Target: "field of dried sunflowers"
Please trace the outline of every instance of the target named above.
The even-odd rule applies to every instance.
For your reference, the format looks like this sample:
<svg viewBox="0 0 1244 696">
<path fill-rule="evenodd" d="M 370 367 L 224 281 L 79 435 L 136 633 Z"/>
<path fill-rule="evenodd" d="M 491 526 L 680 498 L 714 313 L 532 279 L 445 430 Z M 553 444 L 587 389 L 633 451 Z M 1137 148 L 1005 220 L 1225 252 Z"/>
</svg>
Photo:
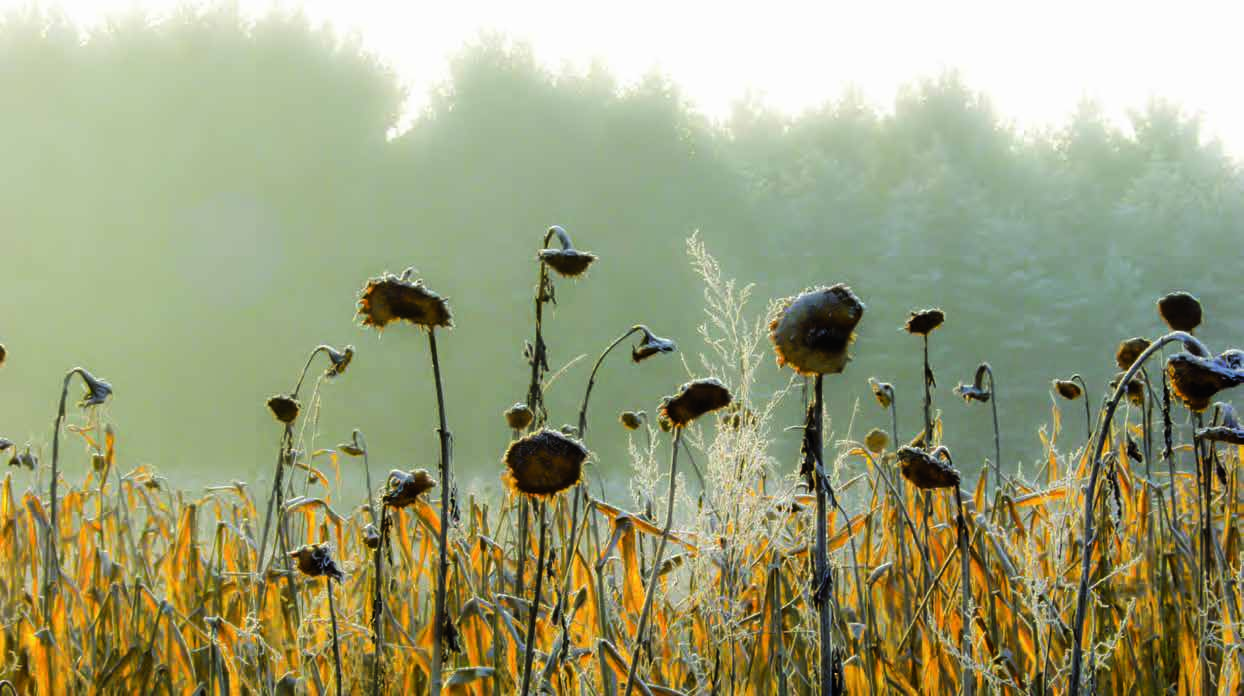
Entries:
<svg viewBox="0 0 1244 696">
<path fill-rule="evenodd" d="M 696 237 L 688 242 L 694 266 L 705 280 L 708 313 L 697 377 L 672 391 L 653 414 L 624 412 L 634 474 L 628 503 L 610 502 L 593 476 L 588 397 L 611 350 L 627 343 L 637 364 L 678 350 L 641 324 L 623 333 L 595 362 L 575 427 L 551 430 L 542 394 L 550 376 L 542 328 L 557 279 L 582 276 L 596 260 L 553 226 L 538 253 L 529 393 L 502 415 L 513 440 L 497 466 L 509 493 L 498 501 L 460 493 L 453 479 L 451 419 L 445 413 L 436 341 L 453 325 L 449 303 L 407 272 L 368 280 L 356 312 L 364 327 L 426 333 L 439 412 L 439 470 L 394 471 L 373 487 L 365 438 L 359 430 L 333 451 L 301 452 L 302 383 L 320 359 L 325 379 L 346 374 L 354 349 L 317 346 L 292 391 L 269 398 L 278 444 L 271 490 L 257 491 L 239 483 L 180 492 L 154 470 L 117 462 L 114 432 L 97 407 L 112 397 L 112 386 L 80 367 L 65 374 L 49 457 L 3 439 L 12 466 L 32 470 L 30 489 L 17 491 L 13 469 L 0 484 L 0 680 L 0 694 L 183 693 L 718 694 L 1241 693 L 1244 658 L 1240 640 L 1240 463 L 1244 431 L 1218 393 L 1244 382 L 1244 352 L 1214 353 L 1192 334 L 1203 318 L 1199 301 L 1185 292 L 1162 297 L 1157 306 L 1170 334 L 1122 341 L 1115 355 L 1120 373 L 1095 404 L 1083 379 L 1053 380 L 1051 391 L 1067 409 L 1084 406 L 1086 426 L 1064 429 L 1056 406 L 1035 474 L 1002 471 L 999 442 L 992 465 L 970 474 L 955 467 L 953 434 L 943 432 L 932 399 L 928 343 L 945 318 L 937 308 L 912 312 L 904 327 L 924 343 L 923 427 L 913 438 L 897 437 L 893 386 L 870 380 L 890 430 L 873 430 L 860 442 L 830 440 L 824 420 L 825 378 L 844 372 L 865 304 L 846 285 L 818 286 L 749 315 L 750 289 L 728 281 Z M 341 498 L 339 456 L 362 460 L 371 494 L 365 501 Z M 84 481 L 61 480 L 60 459 L 69 440 L 85 447 L 91 463 Z M 774 398 L 752 398 L 757 369 L 771 369 L 773 355 L 791 379 Z M 986 363 L 957 395 L 996 408 L 992 371 Z M 803 434 L 797 462 L 774 456 L 774 434 L 792 427 Z M 803 396 L 807 416 L 799 423 L 776 422 L 777 403 Z M 73 382 L 86 385 L 80 419 L 65 404 Z M 1175 422 L 1194 424 L 1190 441 L 1177 441 Z M 314 478 L 325 495 L 297 495 Z"/>
</svg>

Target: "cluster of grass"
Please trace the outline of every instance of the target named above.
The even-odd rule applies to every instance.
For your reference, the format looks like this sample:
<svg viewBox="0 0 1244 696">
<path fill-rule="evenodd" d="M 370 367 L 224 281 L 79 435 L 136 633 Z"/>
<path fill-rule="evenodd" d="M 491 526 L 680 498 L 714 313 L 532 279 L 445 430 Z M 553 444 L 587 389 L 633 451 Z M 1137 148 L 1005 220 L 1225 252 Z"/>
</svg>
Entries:
<svg viewBox="0 0 1244 696">
<path fill-rule="evenodd" d="M 1056 380 L 1051 393 L 1085 403 L 1086 431 L 1065 432 L 1056 403 L 1034 474 L 1003 472 L 997 438 L 994 463 L 973 475 L 957 469 L 937 412 L 927 344 L 945 317 L 939 309 L 914 311 L 904 327 L 924 344 L 923 423 L 913 439 L 898 438 L 894 388 L 873 382 L 889 432 L 877 428 L 861 439 L 832 437 L 823 416 L 835 375 L 844 371 L 865 305 L 846 286 L 817 287 L 757 309 L 749 289 L 729 281 L 696 237 L 687 242 L 693 265 L 705 282 L 704 350 L 681 358 L 690 378 L 651 412 L 623 412 L 633 473 L 628 500 L 608 500 L 595 465 L 622 457 L 590 452 L 590 391 L 613 349 L 630 341 L 635 364 L 678 351 L 674 343 L 637 324 L 604 349 L 591 372 L 576 425 L 552 430 L 542 394 L 550 379 L 543 331 L 547 305 L 598 260 L 554 226 L 538 254 L 529 393 L 497 420 L 514 438 L 497 465 L 507 493 L 494 501 L 461 494 L 456 486 L 436 337 L 453 326 L 448 302 L 408 273 L 371 278 L 357 304 L 362 325 L 380 330 L 406 323 L 427 334 L 439 415 L 438 471 L 394 471 L 374 487 L 361 431 L 333 450 L 301 451 L 302 429 L 320 397 L 318 380 L 307 409 L 299 396 L 319 355 L 329 362 L 320 380 L 346 375 L 354 348 L 315 347 L 291 392 L 269 398 L 279 444 L 271 490 L 264 495 L 237 481 L 195 493 L 176 489 L 149 466 L 124 469 L 103 410 L 113 387 L 80 367 L 66 374 L 49 458 L 4 440 L 12 465 L 33 470 L 30 489 L 18 493 L 12 470 L 0 484 L 0 693 L 266 693 L 642 694 L 1238 693 L 1244 683 L 1239 590 L 1241 571 L 1238 478 L 1244 435 L 1229 404 L 1213 403 L 1217 393 L 1244 382 L 1244 354 L 1231 350 L 1216 356 L 1190 333 L 1201 323 L 1201 306 L 1188 294 L 1167 295 L 1158 305 L 1172 332 L 1155 340 L 1124 340 L 1116 355 L 1121 373 L 1094 409 L 1084 380 Z M 84 442 L 91 464 L 81 481 L 61 480 L 61 431 Z M 993 371 L 984 364 L 957 395 L 998 409 Z M 777 394 L 758 394 L 753 385 L 775 354 L 792 378 Z M 779 461 L 772 452 L 776 434 L 790 427 L 803 433 L 800 462 Z M 66 424 L 66 397 L 75 376 L 87 385 L 83 417 Z M 367 500 L 336 497 L 350 468 L 367 481 Z M 801 398 L 807 415 L 797 423 L 782 422 L 780 405 Z M 1189 442 L 1176 441 L 1173 423 L 1186 410 L 1196 427 Z M 1147 369 L 1173 347 L 1159 378 Z"/>
</svg>

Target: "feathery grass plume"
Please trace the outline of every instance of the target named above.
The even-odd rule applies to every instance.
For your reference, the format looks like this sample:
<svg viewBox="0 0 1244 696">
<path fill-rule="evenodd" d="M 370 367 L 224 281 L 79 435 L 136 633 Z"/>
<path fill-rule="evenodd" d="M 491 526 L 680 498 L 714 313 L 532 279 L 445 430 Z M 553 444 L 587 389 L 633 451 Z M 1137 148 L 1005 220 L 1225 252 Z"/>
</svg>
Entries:
<svg viewBox="0 0 1244 696">
<path fill-rule="evenodd" d="M 902 475 L 915 486 L 923 490 L 956 487 L 960 484 L 960 475 L 953 467 L 942 461 L 941 457 L 946 456 L 946 448 L 938 447 L 930 453 L 914 447 L 905 446 L 896 451 Z"/>
<path fill-rule="evenodd" d="M 889 442 L 889 437 L 885 431 L 877 428 L 874 428 L 867 433 L 865 439 L 865 443 L 868 450 L 875 454 L 882 454 Z"/>
<path fill-rule="evenodd" d="M 1157 307 L 1160 315 L 1171 331 L 1181 331 L 1192 333 L 1202 323 L 1203 313 L 1200 301 L 1193 295 L 1184 291 L 1178 291 L 1167 294 L 1158 300 Z"/>
<path fill-rule="evenodd" d="M 873 394 L 880 406 L 884 409 L 888 409 L 892 405 L 894 397 L 894 390 L 893 385 L 887 382 L 881 382 L 870 376 L 868 383 Z"/>
<path fill-rule="evenodd" d="M 641 650 L 644 645 L 658 577 L 665 549 L 672 527 L 675 502 L 677 463 L 684 428 L 702 416 L 727 406 L 734 400 L 732 394 L 719 380 L 712 378 L 702 378 L 683 384 L 675 395 L 663 398 L 660 410 L 661 415 L 670 422 L 674 434 L 671 452 L 666 517 L 662 533 L 651 566 L 643 604 L 636 628 L 626 687 L 623 696 L 630 696 L 638 681 L 637 670 Z"/>
<path fill-rule="evenodd" d="M 921 310 L 912 311 L 904 326 L 907 332 L 914 335 L 926 336 L 943 324 L 945 319 L 945 313 L 940 308 L 930 308 Z"/>
<path fill-rule="evenodd" d="M 1124 340 L 1120 343 L 1116 351 L 1115 358 L 1118 368 L 1124 371 L 1128 370 L 1138 357 L 1142 353 L 1149 347 L 1150 341 L 1142 337 L 1135 337 Z"/>
<path fill-rule="evenodd" d="M 534 415 L 531 409 L 524 403 L 518 402 L 504 412 L 504 416 L 508 427 L 513 430 L 520 431 L 525 430 L 533 421 Z"/>
<path fill-rule="evenodd" d="M 375 328 L 381 331 L 394 321 L 405 321 L 422 328 L 429 329 L 440 327 L 449 328 L 453 326 L 452 314 L 447 300 L 424 286 L 422 279 L 410 280 L 416 270 L 412 267 L 406 269 L 400 277 L 386 272 L 375 278 L 369 279 L 359 296 L 356 314 L 363 326 Z"/>
<path fill-rule="evenodd" d="M 550 267 L 560 275 L 567 278 L 576 278 L 584 274 L 592 263 L 597 260 L 597 256 L 589 252 L 580 251 L 574 248 L 566 231 L 560 226 L 555 225 L 549 228 L 549 235 L 556 235 L 561 245 L 562 249 L 542 248 L 539 252 L 538 257 L 540 261 Z M 546 248 L 548 243 L 548 237 L 546 236 Z"/>
<path fill-rule="evenodd" d="M 676 394 L 663 400 L 660 407 L 661 413 L 675 427 L 684 427 L 705 414 L 726 407 L 731 403 L 732 397 L 728 389 L 716 378 L 703 378 L 684 383 Z"/>
<path fill-rule="evenodd" d="M 1244 351 L 1230 350 L 1216 357 L 1204 357 L 1185 352 L 1174 354 L 1167 360 L 1167 373 L 1173 393 L 1192 412 L 1202 412 L 1210 406 L 1212 400 L 1218 392 L 1244 383 Z"/>
<path fill-rule="evenodd" d="M 1074 380 L 1053 379 L 1052 386 L 1055 392 L 1062 398 L 1066 400 L 1073 401 L 1078 399 L 1082 396 L 1083 392 L 1082 388 Z"/>
<path fill-rule="evenodd" d="M 417 469 L 407 472 L 395 469 L 390 472 L 387 480 L 385 490 L 382 496 L 382 501 L 386 506 L 394 508 L 403 508 L 415 503 L 418 497 L 436 486 L 436 482 L 426 469 Z"/>
<path fill-rule="evenodd" d="M 342 667 L 333 588 L 332 584 L 333 580 L 340 582 L 344 579 L 344 574 L 332 556 L 331 550 L 327 544 L 308 544 L 290 552 L 288 557 L 295 559 L 299 571 L 309 577 L 326 577 L 334 654 L 336 695 L 341 696 L 342 692 Z"/>
<path fill-rule="evenodd" d="M 276 420 L 287 425 L 293 423 L 298 417 L 301 407 L 300 401 L 288 395 L 278 394 L 268 398 L 266 402 L 268 408 Z"/>
<path fill-rule="evenodd" d="M 638 430 L 643 424 L 647 414 L 643 411 L 623 411 L 619 417 L 619 421 L 627 430 L 634 431 Z"/>
<path fill-rule="evenodd" d="M 774 345 L 778 367 L 789 365 L 796 373 L 806 376 L 841 373 L 851 358 L 849 348 L 855 339 L 855 330 L 866 307 L 845 283 L 827 287 L 817 287 L 781 301 L 770 323 L 770 338 Z"/>
<path fill-rule="evenodd" d="M 546 428 L 526 436 L 511 443 L 503 456 L 504 470 L 501 478 L 509 488 L 517 493 L 537 498 L 545 498 L 554 496 L 581 481 L 583 466 L 588 456 L 588 450 L 579 442 L 561 433 Z"/>
<path fill-rule="evenodd" d="M 364 327 L 371 327 L 381 331 L 392 321 L 405 321 L 427 332 L 437 404 L 441 498 L 439 536 L 438 540 L 433 628 L 433 643 L 429 687 L 431 693 L 440 693 L 443 681 L 442 665 L 446 652 L 457 643 L 452 639 L 456 631 L 448 617 L 445 606 L 449 563 L 448 556 L 449 550 L 448 531 L 451 524 L 451 504 L 457 490 L 451 482 L 452 463 L 451 434 L 447 425 L 443 384 L 436 340 L 436 328 L 452 328 L 452 313 L 447 299 L 425 287 L 421 279 L 412 279 L 416 271 L 411 266 L 399 278 L 387 273 L 368 281 L 359 297 L 356 313 Z M 453 507 L 455 517 L 457 508 L 456 501 Z"/>
</svg>

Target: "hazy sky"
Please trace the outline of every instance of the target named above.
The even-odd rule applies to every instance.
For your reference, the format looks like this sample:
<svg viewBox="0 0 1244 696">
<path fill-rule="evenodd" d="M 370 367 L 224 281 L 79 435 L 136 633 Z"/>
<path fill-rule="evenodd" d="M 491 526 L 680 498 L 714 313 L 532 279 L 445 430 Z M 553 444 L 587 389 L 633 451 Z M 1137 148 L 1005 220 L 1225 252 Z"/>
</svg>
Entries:
<svg viewBox="0 0 1244 696">
<path fill-rule="evenodd" d="M 1024 128 L 1059 124 L 1084 98 L 1093 98 L 1116 119 L 1154 96 L 1172 98 L 1203 118 L 1207 133 L 1220 138 L 1235 155 L 1244 154 L 1244 96 L 1240 74 L 1244 61 L 1244 2 L 1103 2 L 1056 0 L 1028 3 L 959 0 L 917 1 L 723 3 L 632 0 L 625 2 L 474 0 L 428 3 L 399 0 L 307 0 L 303 3 L 238 0 L 246 12 L 303 6 L 311 17 L 357 34 L 368 48 L 388 60 L 412 91 L 412 107 L 417 109 L 428 85 L 444 78 L 448 54 L 483 30 L 497 30 L 531 44 L 537 57 L 548 66 L 584 69 L 594 58 L 604 61 L 625 83 L 655 68 L 673 77 L 702 111 L 715 118 L 727 114 L 731 102 L 752 88 L 774 107 L 795 112 L 855 87 L 877 105 L 887 107 L 899 86 L 950 67 L 960 70 L 972 87 L 988 92 L 999 113 Z M 175 0 L 64 0 L 56 5 L 88 23 L 137 5 L 160 12 L 183 3 Z M 27 5 L 29 0 L 0 0 L 0 6 Z"/>
</svg>

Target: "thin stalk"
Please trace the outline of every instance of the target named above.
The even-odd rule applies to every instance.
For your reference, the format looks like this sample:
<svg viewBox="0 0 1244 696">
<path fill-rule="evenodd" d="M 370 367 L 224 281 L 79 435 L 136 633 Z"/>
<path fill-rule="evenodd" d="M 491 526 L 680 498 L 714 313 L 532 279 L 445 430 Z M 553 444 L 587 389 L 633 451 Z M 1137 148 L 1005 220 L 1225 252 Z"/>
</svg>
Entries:
<svg viewBox="0 0 1244 696">
<path fill-rule="evenodd" d="M 433 633 L 434 639 L 430 683 L 430 694 L 440 694 L 442 683 L 442 667 L 444 648 L 444 624 L 446 620 L 446 583 L 448 572 L 448 551 L 449 503 L 452 496 L 450 485 L 451 458 L 450 435 L 447 425 L 444 403 L 443 387 L 434 328 L 428 328 L 430 354 L 433 368 L 439 421 L 441 497 L 439 541 L 439 558 L 438 562 Z"/>
<path fill-rule="evenodd" d="M 1211 355 L 1210 351 L 1197 339 L 1187 333 L 1175 331 L 1163 336 L 1143 351 L 1119 382 L 1108 403 L 1099 427 L 1089 481 L 1084 493 L 1082 568 L 1077 595 L 1076 613 L 1072 627 L 1073 637 L 1069 691 L 1070 696 L 1080 696 L 1083 653 L 1083 629 L 1088 607 L 1088 592 L 1090 581 L 1092 550 L 1097 537 L 1094 528 L 1094 512 L 1097 482 L 1102 464 L 1102 456 L 1113 415 L 1131 380 L 1147 360 L 1167 344 L 1178 340 L 1200 355 Z M 1172 491 L 1175 481 L 1172 477 Z"/>
<path fill-rule="evenodd" d="M 342 696 L 342 670 L 341 659 L 333 589 L 333 580 L 331 576 L 326 576 L 329 603 L 335 666 L 335 683 L 337 696 Z"/>
<path fill-rule="evenodd" d="M 74 368 L 64 377 L 57 415 L 54 421 L 53 448 L 50 488 L 50 528 L 48 532 L 48 554 L 45 563 L 43 609 L 43 621 L 51 627 L 51 608 L 54 588 L 59 582 L 59 563 L 58 559 L 59 529 L 58 507 L 59 449 L 59 435 L 65 416 L 68 387 L 72 377 L 81 370 Z"/>
<path fill-rule="evenodd" d="M 932 449 L 932 433 L 931 386 L 928 347 L 928 336 L 926 333 L 923 337 L 923 380 L 924 388 L 923 405 L 924 427 L 924 447 L 926 451 Z"/>
<path fill-rule="evenodd" d="M 547 517 L 545 504 L 536 502 L 535 506 L 539 517 L 539 533 L 536 576 L 534 586 L 534 594 L 528 614 L 528 623 L 525 650 L 523 675 L 522 696 L 528 696 L 530 689 L 534 654 L 535 634 L 546 555 Z"/>
<path fill-rule="evenodd" d="M 1204 452 L 1205 442 L 1201 440 L 1193 441 L 1198 480 L 1200 543 L 1200 557 L 1198 565 L 1198 586 L 1197 590 L 1198 606 L 1198 652 L 1200 663 L 1202 694 L 1215 694 L 1208 653 L 1209 625 L 1207 601 L 1207 587 L 1209 580 L 1209 566 L 1212 557 L 1211 546 L 1213 542 L 1210 529 L 1210 508 L 1212 500 L 1212 483 L 1213 473 L 1211 461 Z M 1203 426 L 1203 415 L 1198 412 L 1195 416 L 1195 431 L 1199 431 Z"/>
<path fill-rule="evenodd" d="M 590 374 L 578 417 L 579 438 L 585 440 L 586 438 L 588 420 L 587 415 L 588 405 L 597 373 L 607 355 L 615 348 L 629 337 L 638 332 L 648 333 L 648 329 L 642 325 L 634 325 L 610 344 L 599 356 Z"/>
<path fill-rule="evenodd" d="M 379 696 L 381 690 L 383 641 L 383 613 L 384 606 L 383 583 L 383 553 L 386 547 L 388 532 L 388 526 L 387 505 L 382 504 L 380 516 L 379 531 L 380 539 L 374 554 L 373 602 L 372 607 L 373 650 L 372 683 L 371 696 Z"/>
<path fill-rule="evenodd" d="M 834 674 L 834 662 L 832 636 L 833 617 L 831 601 L 827 594 L 832 592 L 832 582 L 828 565 L 827 538 L 827 493 L 828 479 L 824 470 L 823 443 L 823 375 L 817 374 L 814 381 L 812 404 L 810 408 L 811 428 L 805 428 L 805 437 L 808 449 L 813 457 L 816 497 L 816 514 L 814 562 L 814 601 L 817 605 L 820 654 L 819 658 L 821 693 L 827 696 L 836 696 L 837 692 Z M 928 412 L 928 387 L 926 379 L 926 429 Z M 927 341 L 926 337 L 926 362 L 927 358 Z"/>
<path fill-rule="evenodd" d="M 995 491 L 1002 491 L 1002 484 L 1000 444 L 1000 433 L 997 404 L 998 398 L 996 390 L 996 381 L 991 367 L 985 362 L 984 367 L 989 378 L 990 385 L 989 390 L 992 413 L 994 432 L 995 456 L 994 472 L 995 474 Z"/>
<path fill-rule="evenodd" d="M 962 696 L 972 696 L 974 689 L 974 671 L 971 660 L 971 618 L 970 613 L 971 591 L 970 558 L 969 554 L 967 526 L 960 489 L 956 484 L 954 492 L 958 512 L 957 519 L 959 553 L 961 560 L 961 584 L 962 597 L 961 604 L 962 620 L 961 639 L 963 658 L 961 669 Z"/>
<path fill-rule="evenodd" d="M 1091 413 L 1089 390 L 1085 381 L 1082 376 L 1077 373 L 1072 375 L 1071 381 L 1075 382 L 1078 381 L 1081 387 L 1083 394 L 1086 422 L 1086 441 L 1092 437 L 1093 429 Z"/>
<path fill-rule="evenodd" d="M 362 451 L 362 455 L 364 466 L 367 501 L 370 517 L 374 524 L 380 524 L 378 518 L 374 499 L 375 493 L 370 475 L 369 453 L 365 438 L 359 429 L 353 429 L 352 438 L 356 444 Z"/>
<path fill-rule="evenodd" d="M 674 430 L 674 438 L 671 455 L 666 520 L 651 569 L 644 602 L 636 631 L 626 687 L 623 696 L 630 696 L 636 684 L 638 663 L 655 594 L 661 560 L 672 528 L 676 483 L 677 462 L 683 428 L 677 425 Z"/>
</svg>

